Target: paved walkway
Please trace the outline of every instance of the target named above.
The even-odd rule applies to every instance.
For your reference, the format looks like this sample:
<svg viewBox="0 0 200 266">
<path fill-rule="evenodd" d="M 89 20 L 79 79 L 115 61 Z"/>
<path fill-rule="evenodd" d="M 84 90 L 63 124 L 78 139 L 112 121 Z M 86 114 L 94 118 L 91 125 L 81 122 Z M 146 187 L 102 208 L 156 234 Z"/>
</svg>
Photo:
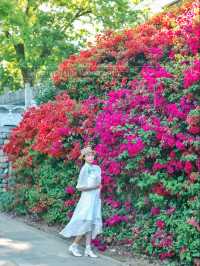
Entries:
<svg viewBox="0 0 200 266">
<path fill-rule="evenodd" d="M 48 233 L 39 230 L 28 225 L 10 218 L 6 215 L 0 213 L 0 266 L 89 266 L 93 265 L 98 266 L 117 266 L 128 265 L 117 261 L 109 257 L 104 256 L 100 255 L 100 257 L 95 259 L 93 258 L 82 257 L 80 258 L 74 257 L 68 253 L 68 248 L 69 242 L 66 240 Z"/>
</svg>

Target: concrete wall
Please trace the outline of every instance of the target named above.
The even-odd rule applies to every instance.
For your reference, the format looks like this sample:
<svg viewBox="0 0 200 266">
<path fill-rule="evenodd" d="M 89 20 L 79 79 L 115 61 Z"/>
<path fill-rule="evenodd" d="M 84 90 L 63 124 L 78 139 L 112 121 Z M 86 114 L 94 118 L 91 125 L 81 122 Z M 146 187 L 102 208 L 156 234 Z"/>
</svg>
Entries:
<svg viewBox="0 0 200 266">
<path fill-rule="evenodd" d="M 8 161 L 8 157 L 7 156 L 3 151 L 3 147 L 7 142 L 8 144 L 8 140 L 10 133 L 11 129 L 16 127 L 20 122 L 22 118 L 23 112 L 25 111 L 25 107 L 24 106 L 14 105 L 0 105 L 0 192 L 5 191 L 7 190 L 12 180 L 12 166 L 11 162 Z"/>
<path fill-rule="evenodd" d="M 9 184 L 11 180 L 11 174 L 12 176 L 11 168 L 11 164 L 8 160 L 8 158 L 3 152 L 3 145 L 7 143 L 8 143 L 8 139 L 10 132 L 11 128 L 14 128 L 11 126 L 3 126 L 5 127 L 0 127 L 0 192 L 2 191 L 6 191 L 8 188 Z"/>
<path fill-rule="evenodd" d="M 0 95 L 0 105 L 22 105 L 27 106 L 31 104 L 31 102 L 34 98 L 38 91 L 38 89 L 34 88 L 30 88 L 27 83 L 26 89 L 20 89 L 15 92 L 9 92 L 2 95 Z"/>
<path fill-rule="evenodd" d="M 7 155 L 3 153 L 3 145 L 7 143 L 10 134 L 10 130 L 15 127 L 19 124 L 23 116 L 23 114 L 28 107 L 35 105 L 34 101 L 34 97 L 37 91 L 33 91 L 31 87 L 27 86 L 25 90 L 19 90 L 15 92 L 11 92 L 0 96 L 0 193 L 7 190 L 12 181 L 12 164 L 8 160 Z"/>
<path fill-rule="evenodd" d="M 0 105 L 6 105 L 10 104 L 19 105 L 25 105 L 25 90 L 23 89 L 21 89 L 15 92 L 10 92 L 3 95 L 0 95 Z"/>
<path fill-rule="evenodd" d="M 22 115 L 25 110 L 25 108 L 24 106 L 16 105 L 0 105 L 0 127 L 5 126 L 14 126 L 18 125 L 22 118 Z"/>
</svg>

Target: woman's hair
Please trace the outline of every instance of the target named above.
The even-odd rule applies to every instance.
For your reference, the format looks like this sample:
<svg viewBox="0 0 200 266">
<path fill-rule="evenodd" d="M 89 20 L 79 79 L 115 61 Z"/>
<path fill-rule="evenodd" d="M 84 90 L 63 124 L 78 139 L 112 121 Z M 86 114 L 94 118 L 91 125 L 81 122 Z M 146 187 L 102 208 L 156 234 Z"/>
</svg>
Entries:
<svg viewBox="0 0 200 266">
<path fill-rule="evenodd" d="M 90 154 L 94 154 L 95 156 L 96 153 L 92 148 L 91 146 L 86 146 L 85 148 L 81 149 L 81 153 L 79 157 L 79 159 L 82 159 L 80 160 L 84 159 L 85 160 L 86 155 Z"/>
<path fill-rule="evenodd" d="M 90 153 L 88 153 L 83 155 L 83 159 L 85 159 L 86 156 L 90 154 L 93 154 L 94 156 L 96 155 L 92 152 Z"/>
</svg>

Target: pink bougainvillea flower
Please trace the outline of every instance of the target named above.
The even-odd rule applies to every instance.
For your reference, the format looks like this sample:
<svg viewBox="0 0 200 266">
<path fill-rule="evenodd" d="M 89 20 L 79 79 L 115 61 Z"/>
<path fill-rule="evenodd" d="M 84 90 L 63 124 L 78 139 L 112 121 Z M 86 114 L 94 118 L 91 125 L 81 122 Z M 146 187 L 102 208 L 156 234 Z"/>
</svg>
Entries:
<svg viewBox="0 0 200 266">
<path fill-rule="evenodd" d="M 98 239 L 94 239 L 92 240 L 92 244 L 94 244 L 96 246 L 100 245 L 101 243 L 102 242 Z"/>
<path fill-rule="evenodd" d="M 99 246 L 98 249 L 99 251 L 104 252 L 106 249 L 107 251 L 107 246 L 104 244 L 103 244 Z"/>
<path fill-rule="evenodd" d="M 188 249 L 186 246 L 182 246 L 184 247 L 181 247 L 180 252 L 181 254 L 185 253 Z"/>
<path fill-rule="evenodd" d="M 176 117 L 182 119 L 186 118 L 185 117 L 184 113 L 181 111 L 177 105 L 178 104 L 172 103 L 168 104 L 166 104 L 166 111 L 169 116 Z"/>
<path fill-rule="evenodd" d="M 144 145 L 141 139 L 138 139 L 136 143 L 128 143 L 127 145 L 127 149 L 130 157 L 134 157 L 135 156 L 144 149 Z"/>
<path fill-rule="evenodd" d="M 197 181 L 199 174 L 198 172 L 193 172 L 189 175 L 188 179 L 189 177 L 190 182 L 195 183 L 193 182 Z"/>
<path fill-rule="evenodd" d="M 155 108 L 162 107 L 166 104 L 166 100 L 162 94 L 157 92 L 154 94 L 154 106 Z"/>
<path fill-rule="evenodd" d="M 122 204 L 118 201 L 113 201 L 109 204 L 114 208 L 119 208 L 121 205 Z"/>
<path fill-rule="evenodd" d="M 56 141 L 53 142 L 50 150 L 50 154 L 54 156 L 58 156 L 62 151 L 63 147 L 63 145 L 60 140 Z"/>
<path fill-rule="evenodd" d="M 108 185 L 112 183 L 113 181 L 112 177 L 111 177 L 107 175 L 104 175 L 103 173 L 102 180 L 104 185 Z"/>
<path fill-rule="evenodd" d="M 155 162 L 153 166 L 153 170 L 156 171 L 161 169 L 165 169 L 167 165 L 163 163 Z"/>
<path fill-rule="evenodd" d="M 70 195 L 73 195 L 75 192 L 75 188 L 71 186 L 67 186 L 65 189 L 65 192 Z"/>
<path fill-rule="evenodd" d="M 119 208 L 121 206 L 121 202 L 111 199 L 113 198 L 109 198 L 104 200 L 107 202 L 108 206 L 109 205 L 113 208 Z"/>
<path fill-rule="evenodd" d="M 163 230 L 164 229 L 158 228 L 154 234 L 152 235 L 151 240 L 152 246 L 156 248 L 167 248 L 172 247 L 173 243 L 173 238 L 172 234 L 166 232 Z"/>
<path fill-rule="evenodd" d="M 102 156 L 106 154 L 108 154 L 109 150 L 107 145 L 103 144 L 99 143 L 101 144 L 97 144 L 95 150 L 100 156 Z"/>
<path fill-rule="evenodd" d="M 169 134 L 163 134 L 162 136 L 162 140 L 163 146 L 168 146 L 172 148 L 174 147 L 176 142 L 175 143 L 175 139 L 174 136 L 173 136 Z"/>
<path fill-rule="evenodd" d="M 174 173 L 175 170 L 173 166 L 172 165 L 168 165 L 167 168 L 167 172 L 170 174 Z"/>
<path fill-rule="evenodd" d="M 186 71 L 185 69 L 184 76 L 184 88 L 188 88 L 199 81 L 200 79 L 200 60 L 195 60 L 193 66 L 189 67 Z"/>
<path fill-rule="evenodd" d="M 161 220 L 157 220 L 156 222 L 156 226 L 161 229 L 163 229 L 165 226 L 165 222 Z"/>
<path fill-rule="evenodd" d="M 57 130 L 57 134 L 60 136 L 68 136 L 70 133 L 70 129 L 69 128 L 61 127 L 63 128 L 58 128 Z"/>
<path fill-rule="evenodd" d="M 101 241 L 102 240 L 95 238 L 97 239 L 94 239 L 90 242 L 96 247 L 97 247 L 98 250 L 103 252 L 103 250 L 104 252 L 107 248 L 106 244 Z"/>
<path fill-rule="evenodd" d="M 190 174 L 192 171 L 192 167 L 193 169 L 192 163 L 190 161 L 186 161 L 185 164 L 184 169 L 187 174 Z"/>
<path fill-rule="evenodd" d="M 105 225 L 109 226 L 113 226 L 122 222 L 128 222 L 128 217 L 124 215 L 125 216 L 121 216 L 117 214 L 109 218 L 105 221 Z"/>
<path fill-rule="evenodd" d="M 168 215 L 170 215 L 174 213 L 176 209 L 175 207 L 172 207 L 168 209 L 167 208 L 166 213 Z"/>
<path fill-rule="evenodd" d="M 73 212 L 72 211 L 69 211 L 67 212 L 67 216 L 70 220 L 73 215 Z"/>
<path fill-rule="evenodd" d="M 175 57 L 175 52 L 172 50 L 170 50 L 169 54 L 168 52 L 168 56 L 172 61 Z"/>
<path fill-rule="evenodd" d="M 152 216 L 155 216 L 160 214 L 160 208 L 154 207 L 152 207 L 150 212 Z"/>
<path fill-rule="evenodd" d="M 125 201 L 124 204 L 126 210 L 129 211 L 131 209 L 132 205 L 130 201 Z"/>
<path fill-rule="evenodd" d="M 152 57 L 157 60 L 161 59 L 163 55 L 163 50 L 158 47 L 151 47 L 153 48 L 149 48 L 149 51 Z"/>
<path fill-rule="evenodd" d="M 182 150 L 186 149 L 185 148 L 185 144 L 184 146 L 183 142 L 179 141 L 176 141 L 176 144 L 175 144 L 177 148 L 177 149 Z"/>
<path fill-rule="evenodd" d="M 200 132 L 200 128 L 197 124 L 197 126 L 190 126 L 188 129 L 189 132 L 195 135 L 199 134 Z"/>
<path fill-rule="evenodd" d="M 196 220 L 194 217 L 192 217 L 186 221 L 188 222 L 187 223 L 193 226 L 194 227 L 200 232 L 200 225 Z"/>
<path fill-rule="evenodd" d="M 170 158 L 173 159 L 176 157 L 176 153 L 173 151 L 171 151 L 169 155 Z"/>
<path fill-rule="evenodd" d="M 116 162 L 117 161 L 112 161 L 109 166 L 109 173 L 115 175 L 116 175 L 120 174 L 121 170 L 121 168 L 120 163 Z"/>
<path fill-rule="evenodd" d="M 165 260 L 166 259 L 174 256 L 174 252 L 172 251 L 168 251 L 170 252 L 164 252 L 159 254 L 160 261 L 161 260 Z"/>
</svg>

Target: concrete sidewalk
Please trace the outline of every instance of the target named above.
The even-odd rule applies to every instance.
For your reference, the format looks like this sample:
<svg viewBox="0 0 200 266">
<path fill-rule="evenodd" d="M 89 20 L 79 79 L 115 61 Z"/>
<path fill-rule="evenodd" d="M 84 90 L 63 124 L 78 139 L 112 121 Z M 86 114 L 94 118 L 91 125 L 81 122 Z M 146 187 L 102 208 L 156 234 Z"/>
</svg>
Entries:
<svg viewBox="0 0 200 266">
<path fill-rule="evenodd" d="M 73 256 L 69 254 L 68 249 L 69 241 L 61 238 L 39 230 L 28 225 L 10 218 L 7 215 L 0 213 L 0 266 L 88 266 L 92 265 L 99 266 L 117 266 L 128 265 L 117 261 L 109 257 L 104 256 L 100 255 L 100 257 L 95 259 L 93 258 L 82 257 L 78 258 Z"/>
</svg>

